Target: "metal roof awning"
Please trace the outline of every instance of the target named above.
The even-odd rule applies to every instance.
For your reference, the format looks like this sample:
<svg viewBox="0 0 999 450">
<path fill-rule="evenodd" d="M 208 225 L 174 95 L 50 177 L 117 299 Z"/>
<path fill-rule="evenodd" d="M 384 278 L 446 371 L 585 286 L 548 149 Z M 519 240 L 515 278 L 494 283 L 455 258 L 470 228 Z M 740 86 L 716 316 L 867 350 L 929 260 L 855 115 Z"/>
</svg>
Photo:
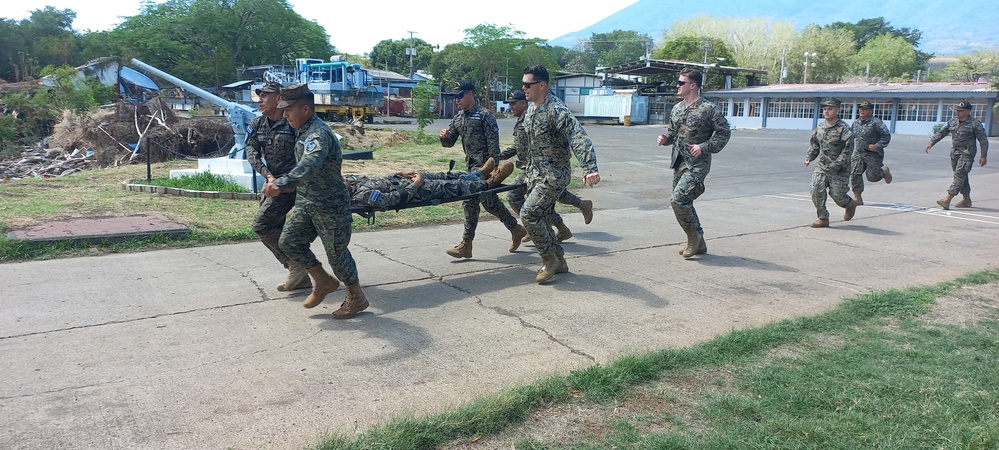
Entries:
<svg viewBox="0 0 999 450">
<path fill-rule="evenodd" d="M 816 97 L 836 96 L 882 98 L 892 98 L 897 97 L 914 98 L 997 98 L 999 91 L 993 90 L 988 83 L 929 83 L 925 83 L 839 84 L 784 84 L 736 88 L 728 90 L 712 91 L 705 93 L 710 96 L 721 97 Z"/>
<path fill-rule="evenodd" d="M 703 71 L 718 72 L 731 75 L 742 74 L 764 75 L 770 72 L 764 70 L 735 67 L 676 60 L 641 59 L 641 60 L 596 69 L 598 73 L 618 74 L 636 76 L 664 76 L 678 73 L 683 69 L 687 67 L 699 68 Z"/>
</svg>

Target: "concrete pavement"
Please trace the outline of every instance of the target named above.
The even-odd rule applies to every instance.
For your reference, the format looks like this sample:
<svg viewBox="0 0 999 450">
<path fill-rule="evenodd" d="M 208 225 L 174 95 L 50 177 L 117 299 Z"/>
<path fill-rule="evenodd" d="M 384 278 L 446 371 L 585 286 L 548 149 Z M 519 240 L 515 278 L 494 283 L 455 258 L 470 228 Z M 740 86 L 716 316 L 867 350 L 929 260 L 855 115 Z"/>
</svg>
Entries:
<svg viewBox="0 0 999 450">
<path fill-rule="evenodd" d="M 844 298 L 873 290 L 936 283 L 999 265 L 999 163 L 972 170 L 974 209 L 942 211 L 934 203 L 949 183 L 948 138 L 924 155 L 925 136 L 895 136 L 887 158 L 896 180 L 892 185 L 869 184 L 855 220 L 842 222 L 842 210 L 831 204 L 832 228 L 810 229 L 815 213 L 807 193 L 811 169 L 802 166 L 809 133 L 737 130 L 729 147 L 716 157 L 705 195 L 695 203 L 706 231 L 709 254 L 686 260 L 676 254 L 685 238 L 668 207 L 668 149 L 654 146 L 659 127 L 590 127 L 604 181 L 596 188 L 576 191 L 595 202 L 597 212 L 590 226 L 571 208 L 565 216 L 575 235 L 565 246 L 570 272 L 543 286 L 532 282 L 540 260 L 529 244 L 514 254 L 505 252 L 510 236 L 496 220 L 480 221 L 473 260 L 453 260 L 443 253 L 460 239 L 461 224 L 355 233 L 351 246 L 371 308 L 353 319 L 335 322 L 330 315 L 344 297 L 342 288 L 313 311 L 299 306 L 307 292 L 281 293 L 274 288 L 285 274 L 261 244 L 253 243 L 0 265 L 0 380 L 0 447 L 7 449 L 68 448 L 188 448 L 289 449 L 314 444 L 324 432 L 356 433 L 399 414 L 429 414 L 539 377 L 608 362 L 630 352 L 691 345 L 729 331 L 827 310 Z M 501 121 L 505 137 L 513 122 Z"/>
</svg>

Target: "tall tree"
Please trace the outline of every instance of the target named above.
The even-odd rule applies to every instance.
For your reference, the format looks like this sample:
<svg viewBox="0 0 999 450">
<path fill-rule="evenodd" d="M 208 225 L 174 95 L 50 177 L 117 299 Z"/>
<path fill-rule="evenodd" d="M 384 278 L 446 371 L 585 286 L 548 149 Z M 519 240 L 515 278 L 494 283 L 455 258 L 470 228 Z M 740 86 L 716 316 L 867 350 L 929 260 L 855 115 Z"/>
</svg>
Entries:
<svg viewBox="0 0 999 450">
<path fill-rule="evenodd" d="M 680 36 L 666 42 L 654 51 L 653 55 L 654 59 L 665 59 L 724 65 L 736 65 L 735 57 L 725 43 L 716 38 L 697 36 Z M 708 69 L 708 78 L 704 82 L 704 90 L 710 90 L 724 88 L 724 78 Z"/>
<path fill-rule="evenodd" d="M 29 18 L 18 21 L 4 19 L 0 21 L 0 78 L 17 81 L 38 77 L 41 68 L 50 65 L 76 64 L 79 57 L 79 38 L 72 29 L 72 23 L 76 16 L 75 12 L 68 9 L 59 10 L 47 5 L 44 9 L 33 10 Z"/>
<path fill-rule="evenodd" d="M 916 51 L 913 44 L 900 37 L 885 33 L 870 39 L 851 60 L 853 61 L 854 73 L 872 76 L 886 80 L 909 81 L 914 74 L 913 70 L 916 59 Z"/>
<path fill-rule="evenodd" d="M 827 26 L 827 28 L 846 30 L 853 34 L 855 41 L 855 50 L 859 52 L 863 48 L 871 41 L 882 35 L 887 34 L 903 39 L 914 47 L 916 52 L 912 67 L 908 71 L 913 72 L 926 68 L 926 62 L 934 55 L 917 50 L 922 36 L 922 31 L 914 28 L 895 28 L 883 17 L 861 19 L 857 23 L 835 22 Z"/>
<path fill-rule="evenodd" d="M 169 0 L 163 3 L 145 3 L 141 12 L 128 18 L 112 32 L 112 39 L 123 47 L 123 56 L 135 56 L 167 72 L 183 74 L 184 80 L 200 85 L 219 85 L 237 78 L 239 69 L 248 66 L 270 63 L 279 64 L 303 57 L 327 58 L 337 52 L 329 43 L 329 37 L 321 26 L 298 15 L 285 0 Z"/>
<path fill-rule="evenodd" d="M 672 24 L 663 38 L 668 41 L 681 36 L 700 36 L 722 40 L 728 46 L 739 66 L 769 71 L 770 82 L 779 82 L 781 61 L 798 36 L 791 21 L 757 17 L 739 18 L 720 18 L 702 14 L 683 19 L 679 19 Z"/>
<path fill-rule="evenodd" d="M 974 82 L 990 75 L 993 77 L 993 82 L 999 81 L 999 48 L 991 48 L 962 54 L 957 56 L 957 61 L 948 65 L 944 71 L 944 80 L 966 82 Z"/>
<path fill-rule="evenodd" d="M 786 82 L 800 82 L 804 80 L 806 59 L 805 52 L 809 54 L 807 61 L 807 83 L 838 83 L 850 69 L 850 57 L 855 54 L 855 46 L 853 34 L 847 30 L 826 28 L 813 24 L 805 28 L 789 50 L 786 60 L 789 75 Z"/>
<path fill-rule="evenodd" d="M 584 73 L 594 73 L 597 66 L 611 66 L 637 60 L 651 50 L 653 41 L 649 36 L 632 31 L 618 29 L 607 33 L 593 33 L 589 39 L 581 40 L 575 48 L 583 54 L 572 64 L 577 65 L 586 64 L 577 71 Z"/>
<path fill-rule="evenodd" d="M 402 74 L 409 74 L 412 60 L 413 71 L 427 68 L 433 56 L 434 47 L 422 39 L 383 40 L 376 44 L 369 54 L 372 67 L 396 72 Z M 408 48 L 415 48 L 417 53 L 410 59 L 406 52 Z"/>
</svg>

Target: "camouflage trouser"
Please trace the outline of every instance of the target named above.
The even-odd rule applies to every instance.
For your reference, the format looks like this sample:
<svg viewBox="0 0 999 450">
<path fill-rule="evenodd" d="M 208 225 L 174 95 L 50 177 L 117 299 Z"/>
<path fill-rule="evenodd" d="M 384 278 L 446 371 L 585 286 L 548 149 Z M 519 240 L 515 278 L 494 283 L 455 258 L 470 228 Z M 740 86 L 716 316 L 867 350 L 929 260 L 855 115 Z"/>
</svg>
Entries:
<svg viewBox="0 0 999 450">
<path fill-rule="evenodd" d="M 479 196 L 479 198 L 467 200 L 463 201 L 463 207 L 465 218 L 464 227 L 463 240 L 470 240 L 474 239 L 480 212 L 480 201 L 483 209 L 500 219 L 506 228 L 511 230 L 518 225 L 517 221 L 495 193 L 487 193 Z"/>
<path fill-rule="evenodd" d="M 253 230 L 261 239 L 264 244 L 283 266 L 287 267 L 289 258 L 280 250 L 278 241 L 286 220 L 286 216 L 295 204 L 296 192 L 281 193 L 276 197 L 265 197 L 261 200 L 258 210 L 253 219 L 252 226 Z"/>
<path fill-rule="evenodd" d="M 337 278 L 345 284 L 349 285 L 358 283 L 358 275 L 355 262 L 348 248 L 351 235 L 352 216 L 347 203 L 340 205 L 322 205 L 309 202 L 296 205 L 288 215 L 280 240 L 280 248 L 292 260 L 308 270 L 320 263 L 309 247 L 316 237 L 321 237 L 332 272 Z"/>
<path fill-rule="evenodd" d="M 864 192 L 864 183 L 863 178 L 865 174 L 868 181 L 872 182 L 878 182 L 884 178 L 883 165 L 883 156 L 877 152 L 857 150 L 853 155 L 851 161 L 851 171 L 850 182 L 854 192 Z"/>
<path fill-rule="evenodd" d="M 973 167 L 975 157 L 977 152 L 969 154 L 963 153 L 951 152 L 950 156 L 953 173 L 953 181 L 947 192 L 953 195 L 962 194 L 969 195 L 971 190 L 970 185 L 970 179 L 969 174 Z"/>
<path fill-rule="evenodd" d="M 703 235 L 703 231 L 697 213 L 693 206 L 693 201 L 705 192 L 705 187 L 703 183 L 703 179 L 699 179 L 692 174 L 686 167 L 681 170 L 675 170 L 673 177 L 673 189 L 670 201 L 672 209 L 678 222 L 684 230 L 693 229 Z"/>
<path fill-rule="evenodd" d="M 534 183 L 528 193 L 521 211 L 521 217 L 530 237 L 541 255 L 555 254 L 561 258 L 564 254 L 564 250 L 557 242 L 555 234 L 552 229 L 555 203 L 564 190 L 555 188 L 541 183 Z"/>
<path fill-rule="evenodd" d="M 519 216 L 525 200 L 527 192 L 527 185 L 521 187 L 508 192 L 507 199 L 514 211 L 514 214 Z M 581 199 L 577 196 L 565 189 L 556 202 L 578 207 L 580 203 Z M 552 225 L 557 226 L 565 222 L 558 212 L 553 212 L 552 219 Z"/>
<path fill-rule="evenodd" d="M 847 194 L 849 187 L 849 172 L 826 172 L 815 169 L 811 181 L 811 196 L 819 219 L 828 219 L 829 213 L 826 207 L 827 193 L 831 197 L 838 206 L 845 208 L 850 205 L 853 201 Z"/>
</svg>

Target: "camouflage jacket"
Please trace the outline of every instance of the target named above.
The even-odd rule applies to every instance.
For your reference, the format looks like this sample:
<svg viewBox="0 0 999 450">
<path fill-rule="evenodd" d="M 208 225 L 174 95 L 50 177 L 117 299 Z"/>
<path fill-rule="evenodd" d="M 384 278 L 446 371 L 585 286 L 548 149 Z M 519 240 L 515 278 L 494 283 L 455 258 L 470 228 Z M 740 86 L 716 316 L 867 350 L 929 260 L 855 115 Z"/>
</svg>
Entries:
<svg viewBox="0 0 999 450">
<path fill-rule="evenodd" d="M 671 159 L 671 168 L 679 170 L 683 164 L 695 178 L 699 178 L 701 183 L 710 170 L 712 155 L 721 151 L 729 141 L 731 134 L 729 123 L 716 104 L 699 97 L 695 102 L 688 106 L 682 100 L 673 106 L 665 133 L 666 137 L 665 145 L 673 145 Z M 700 144 L 701 154 L 695 158 L 689 151 L 692 144 Z"/>
<path fill-rule="evenodd" d="M 842 119 L 838 119 L 831 124 L 824 120 L 820 122 L 810 140 L 810 147 L 805 160 L 813 162 L 816 171 L 822 171 L 828 173 L 848 173 L 851 166 L 850 161 L 853 151 L 854 141 L 851 130 Z"/>
<path fill-rule="evenodd" d="M 855 120 L 851 126 L 851 131 L 855 140 L 854 148 L 857 153 L 862 154 L 870 151 L 869 145 L 874 144 L 876 148 L 876 153 L 883 156 L 885 147 L 889 144 L 891 138 L 890 131 L 880 118 L 872 117 L 865 121 L 859 119 Z"/>
<path fill-rule="evenodd" d="M 440 138 L 441 144 L 445 147 L 451 147 L 456 143 L 458 138 L 461 137 L 463 150 L 466 156 L 467 170 L 471 170 L 476 167 L 480 167 L 489 157 L 498 157 L 500 153 L 498 127 L 495 117 L 491 112 L 476 104 L 468 110 L 462 110 L 457 113 L 448 127 L 450 134 L 448 138 Z"/>
<path fill-rule="evenodd" d="M 522 114 L 517 120 L 514 126 L 514 144 L 504 149 L 499 156 L 499 160 L 505 160 L 517 156 L 516 166 L 521 169 L 525 169 L 527 164 L 526 139 L 526 134 L 523 123 L 524 116 Z"/>
<path fill-rule="evenodd" d="M 350 200 L 347 188 L 342 181 L 341 170 L 343 155 L 338 140 L 329 126 L 314 114 L 296 133 L 295 155 L 298 162 L 294 168 L 285 175 L 277 179 L 274 183 L 281 188 L 296 188 L 297 192 L 296 202 L 300 204 L 309 202 L 327 205 L 348 205 Z"/>
<path fill-rule="evenodd" d="M 976 139 L 982 149 L 982 157 L 987 157 L 989 145 L 988 139 L 983 124 L 978 120 L 972 117 L 962 123 L 957 118 L 953 118 L 948 121 L 946 125 L 930 139 L 930 143 L 934 145 L 949 134 L 952 136 L 952 152 L 974 155 L 977 153 L 975 143 Z"/>
<path fill-rule="evenodd" d="M 247 129 L 246 147 L 247 151 L 247 160 L 256 171 L 265 177 L 271 175 L 276 178 L 287 174 L 297 163 L 295 153 L 295 131 L 283 117 L 272 123 L 268 116 L 261 115 L 253 119 Z"/>
<path fill-rule="evenodd" d="M 524 137 L 528 165 L 527 176 L 531 183 L 543 183 L 555 188 L 563 189 L 569 184 L 571 177 L 570 152 L 576 156 L 584 173 L 588 174 L 598 172 L 595 150 L 589 137 L 565 104 L 550 93 L 540 106 L 530 103 L 523 119 L 525 132 Z"/>
</svg>

